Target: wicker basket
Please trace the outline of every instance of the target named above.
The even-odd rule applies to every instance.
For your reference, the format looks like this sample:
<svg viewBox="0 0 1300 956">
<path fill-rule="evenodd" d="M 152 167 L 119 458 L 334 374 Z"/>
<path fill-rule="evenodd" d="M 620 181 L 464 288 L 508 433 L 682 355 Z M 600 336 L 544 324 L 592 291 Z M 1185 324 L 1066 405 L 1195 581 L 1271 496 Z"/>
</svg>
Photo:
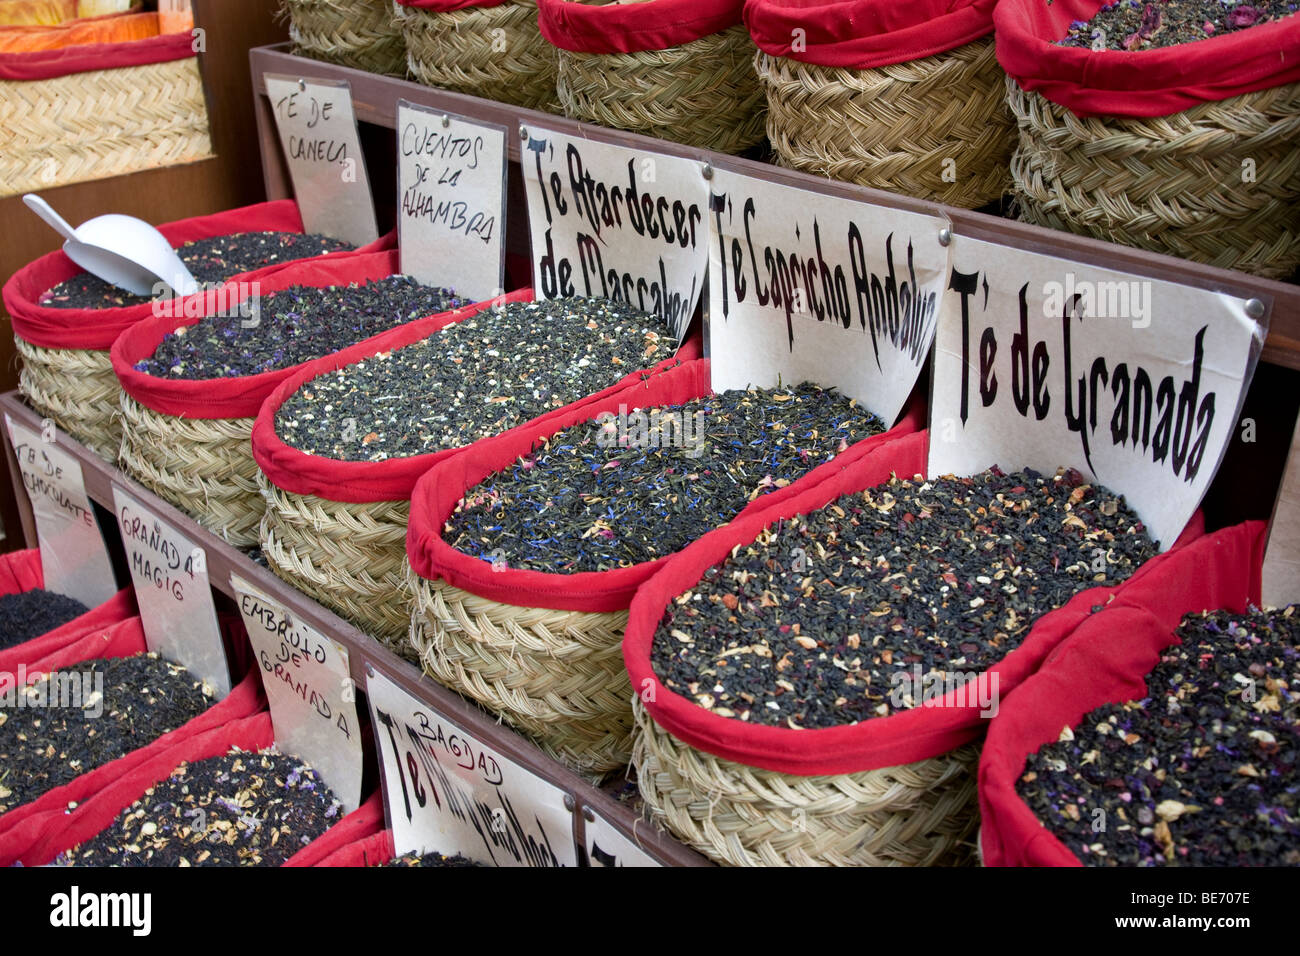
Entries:
<svg viewBox="0 0 1300 956">
<path fill-rule="evenodd" d="M 973 865 L 975 858 L 974 835 L 977 827 L 976 774 L 979 748 L 972 743 L 938 757 L 904 765 L 842 775 L 797 776 L 740 765 L 693 748 L 659 728 L 637 699 L 633 704 L 637 727 L 633 758 L 641 793 L 653 816 L 681 840 L 720 863 L 742 866 L 896 866 Z"/>
<path fill-rule="evenodd" d="M 596 613 L 513 606 L 482 598 L 438 580 L 430 581 L 410 571 L 409 589 L 414 601 L 410 621 L 410 642 L 431 677 L 479 702 L 533 738 L 548 753 L 571 768 L 590 775 L 599 775 L 626 766 L 631 756 L 632 731 L 628 702 L 633 693 L 622 659 L 621 643 L 627 619 L 627 611 Z"/>
<path fill-rule="evenodd" d="M 538 32 L 536 0 L 506 0 L 502 5 L 437 12 L 415 7 L 399 7 L 408 54 L 409 70 L 415 79 L 426 85 L 482 97 L 526 108 L 559 113 L 559 103 L 556 92 L 556 50 Z"/>
<path fill-rule="evenodd" d="M 197 59 L 193 56 L 159 63 L 75 73 L 46 79 L 0 81 L 0 197 L 200 160 L 212 155 L 204 92 Z"/>
<path fill-rule="evenodd" d="M 1011 163 L 1013 193 L 1021 220 L 1270 278 L 1288 278 L 1300 263 L 1300 84 L 1291 84 L 1198 105 L 1168 116 L 1149 118 L 1103 116 L 1083 118 L 1033 92 L 1026 92 L 1008 77 L 1005 94 L 1019 127 L 1019 146 Z"/>
<path fill-rule="evenodd" d="M 825 67 L 758 52 L 754 63 L 768 100 L 767 134 L 781 165 L 849 182 L 973 209 L 998 199 L 1010 186 L 1007 164 L 1015 142 L 1015 128 L 1005 104 L 1004 74 L 996 60 L 991 36 L 930 57 L 865 70 Z"/>
<path fill-rule="evenodd" d="M 121 389 L 113 369 L 108 352 L 82 349 L 53 349 L 36 346 L 15 335 L 15 345 L 23 363 L 19 379 L 20 391 L 38 413 L 53 420 L 60 428 L 108 461 L 116 461 L 121 440 L 120 401 Z"/>
<path fill-rule="evenodd" d="M 599 54 L 558 49 L 558 97 L 566 117 L 721 152 L 738 153 L 764 139 L 765 100 L 752 66 L 754 47 L 746 27 L 741 25 L 668 49 L 612 54 Z"/>
<path fill-rule="evenodd" d="M 391 0 L 284 0 L 282 11 L 288 15 L 290 36 L 295 54 L 377 74 L 405 77 L 407 69 L 405 41 Z"/>
<path fill-rule="evenodd" d="M 278 488 L 258 470 L 257 479 L 266 506 L 260 528 L 261 547 L 270 568 L 283 579 L 376 638 L 397 654 L 419 661 L 405 638 L 410 624 L 410 604 L 405 591 L 404 552 L 410 500 L 346 504 L 310 495 L 300 495 Z"/>
<path fill-rule="evenodd" d="M 162 414 L 140 403 L 124 392 L 120 392 L 123 426 L 120 461 L 124 469 L 151 490 L 197 520 L 201 525 L 239 548 L 258 545 L 258 529 L 264 509 L 256 478 L 258 471 L 249 442 L 254 419 L 211 419 L 185 418 Z"/>
</svg>

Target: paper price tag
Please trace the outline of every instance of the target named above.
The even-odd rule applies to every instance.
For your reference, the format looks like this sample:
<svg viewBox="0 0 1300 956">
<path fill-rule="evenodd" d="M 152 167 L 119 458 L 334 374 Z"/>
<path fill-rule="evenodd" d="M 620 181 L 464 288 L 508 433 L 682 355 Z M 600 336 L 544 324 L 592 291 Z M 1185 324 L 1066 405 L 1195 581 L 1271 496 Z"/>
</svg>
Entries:
<svg viewBox="0 0 1300 956">
<path fill-rule="evenodd" d="M 89 498 L 85 490 L 83 473 L 79 462 L 53 442 L 56 433 L 52 423 L 47 423 L 40 434 L 6 416 L 5 422 L 35 518 L 45 589 L 70 597 L 92 608 L 111 598 L 117 590 L 110 560 Z"/>
<path fill-rule="evenodd" d="M 606 297 L 663 317 L 675 329 L 679 345 L 684 338 L 700 295 L 707 266 L 707 222 L 708 185 L 696 161 L 585 140 L 538 127 L 528 127 L 521 161 L 527 196 L 535 291 L 541 299 L 567 296 Z"/>
<path fill-rule="evenodd" d="M 625 836 L 599 814 L 593 811 L 594 818 L 585 821 L 586 849 L 589 865 L 593 867 L 658 867 L 662 865 L 632 840 Z"/>
<path fill-rule="evenodd" d="M 565 792 L 465 733 L 459 726 L 427 707 L 381 673 L 373 670 L 368 676 L 367 691 L 383 772 L 385 797 L 397 855 L 435 851 L 447 855 L 462 854 L 481 863 L 500 866 L 553 867 L 578 865 L 572 833 L 572 814 L 564 807 Z"/>
<path fill-rule="evenodd" d="M 836 388 L 891 424 L 899 416 L 930 351 L 947 276 L 947 249 L 938 241 L 943 219 L 834 198 L 715 169 L 710 198 L 709 331 L 712 385 L 715 391 L 809 381 Z"/>
<path fill-rule="evenodd" d="M 308 80 L 265 73 L 265 83 L 306 231 L 325 235 L 360 246 L 378 239 L 378 229 L 369 181 L 360 143 L 349 83 L 345 81 Z"/>
<path fill-rule="evenodd" d="M 399 100 L 397 114 L 398 147 L 399 241 L 402 271 L 426 284 L 447 286 L 461 295 L 482 301 L 504 293 L 506 152 L 504 127 L 473 122 Z"/>
<path fill-rule="evenodd" d="M 1060 466 L 1072 466 L 1111 490 L 1124 495 L 1163 549 L 1170 547 L 1199 504 L 1226 449 L 1265 329 L 1246 315 L 1244 299 L 1018 250 L 958 236 L 953 239 L 952 269 L 941 310 L 933 374 L 928 473 L 969 475 L 997 465 L 1008 471 L 1029 467 L 1050 475 Z"/>
<path fill-rule="evenodd" d="M 355 701 L 355 686 L 350 676 L 347 650 L 295 617 L 288 609 L 233 573 L 230 583 L 239 596 L 240 610 L 255 654 L 269 702 L 277 746 L 313 766 L 348 813 L 360 805 L 363 759 Z"/>
<path fill-rule="evenodd" d="M 192 675 L 210 685 L 217 700 L 230 694 L 231 679 L 211 591 L 204 550 L 121 487 L 112 486 L 116 515 L 133 581 L 148 648 L 185 667 Z"/>
</svg>

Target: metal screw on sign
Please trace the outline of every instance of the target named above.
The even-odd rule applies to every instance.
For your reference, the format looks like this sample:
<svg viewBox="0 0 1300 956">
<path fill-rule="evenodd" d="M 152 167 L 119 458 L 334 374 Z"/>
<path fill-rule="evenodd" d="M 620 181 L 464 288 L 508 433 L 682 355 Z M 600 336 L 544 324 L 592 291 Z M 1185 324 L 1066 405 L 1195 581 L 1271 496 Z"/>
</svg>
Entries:
<svg viewBox="0 0 1300 956">
<path fill-rule="evenodd" d="M 527 127 L 521 124 L 519 127 L 519 135 L 521 140 L 528 140 L 528 132 Z"/>
<path fill-rule="evenodd" d="M 714 170 L 710 163 L 705 163 L 702 169 L 702 177 L 706 180 L 710 180 L 713 178 Z"/>
<path fill-rule="evenodd" d="M 565 794 L 564 799 L 564 805 L 566 810 L 573 812 L 575 808 L 575 802 L 573 796 L 569 794 Z"/>
<path fill-rule="evenodd" d="M 948 246 L 952 239 L 952 233 L 950 229 L 946 227 L 939 229 L 938 236 L 938 240 L 941 246 Z"/>
<path fill-rule="evenodd" d="M 1265 312 L 1265 306 L 1263 302 L 1256 298 L 1251 298 L 1245 304 L 1244 308 L 1248 317 L 1257 320 L 1262 318 Z"/>
<path fill-rule="evenodd" d="M 306 87 L 305 79 L 300 78 L 297 80 L 300 91 L 305 91 Z"/>
<path fill-rule="evenodd" d="M 595 821 L 595 815 L 593 810 L 589 807 L 584 806 L 583 815 L 586 822 L 590 823 Z"/>
<path fill-rule="evenodd" d="M 449 117 L 444 113 L 441 118 L 441 123 L 443 128 L 448 128 L 450 125 L 450 121 Z"/>
</svg>

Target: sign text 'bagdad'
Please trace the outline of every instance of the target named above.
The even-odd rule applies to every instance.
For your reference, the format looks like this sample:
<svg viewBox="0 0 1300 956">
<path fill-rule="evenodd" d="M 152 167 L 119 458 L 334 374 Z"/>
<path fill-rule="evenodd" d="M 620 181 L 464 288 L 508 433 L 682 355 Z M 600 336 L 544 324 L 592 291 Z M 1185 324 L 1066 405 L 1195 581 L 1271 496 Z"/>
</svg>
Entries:
<svg viewBox="0 0 1300 956">
<path fill-rule="evenodd" d="M 957 237 L 937 340 L 931 417 L 930 474 L 971 474 L 996 464 L 1006 471 L 1026 467 L 1049 473 L 1064 465 L 1079 468 L 1113 491 L 1123 494 L 1164 548 L 1171 545 L 1199 503 L 1235 430 L 1236 415 L 1264 330 L 1247 316 L 1243 299 Z"/>
<path fill-rule="evenodd" d="M 606 297 L 663 317 L 675 330 L 680 343 L 697 303 L 707 265 L 707 185 L 696 162 L 567 136 L 532 126 L 524 149 L 522 162 L 527 192 L 535 287 L 543 298 L 571 296 Z"/>
<path fill-rule="evenodd" d="M 710 344 L 714 390 L 810 381 L 836 387 L 891 423 L 900 411 L 930 350 L 946 273 L 947 252 L 937 239 L 945 221 L 936 218 L 843 200 L 719 170 L 715 174 L 710 201 Z"/>
</svg>

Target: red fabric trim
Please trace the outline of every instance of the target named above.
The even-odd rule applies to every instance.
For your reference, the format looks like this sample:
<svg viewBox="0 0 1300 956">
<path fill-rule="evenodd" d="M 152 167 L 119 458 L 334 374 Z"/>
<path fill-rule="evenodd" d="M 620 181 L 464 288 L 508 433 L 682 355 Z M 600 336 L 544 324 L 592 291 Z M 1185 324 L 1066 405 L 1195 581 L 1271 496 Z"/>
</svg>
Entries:
<svg viewBox="0 0 1300 956">
<path fill-rule="evenodd" d="M 337 849 L 325 858 L 314 865 L 328 867 L 367 867 L 380 866 L 396 858 L 394 838 L 391 830 L 384 830 Z"/>
<path fill-rule="evenodd" d="M 8 53 L 0 54 L 0 80 L 29 81 L 48 79 L 83 72 L 126 68 L 195 57 L 192 33 L 166 34 L 139 40 L 116 43 L 77 45 L 54 50 Z"/>
<path fill-rule="evenodd" d="M 117 337 L 132 325 L 153 315 L 152 304 L 106 309 L 62 309 L 39 305 L 40 296 L 59 283 L 80 274 L 82 270 L 59 249 L 29 263 L 8 279 L 3 288 L 3 301 L 17 336 L 39 347 L 108 351 Z M 157 227 L 174 247 L 195 240 L 241 232 L 262 231 L 302 232 L 304 228 L 296 201 L 289 199 L 263 203 L 164 224 Z M 302 261 L 323 261 L 396 247 L 395 233 L 390 233 L 373 243 L 355 250 L 332 253 Z M 294 263 L 280 263 L 231 278 L 250 281 L 274 274 Z"/>
<path fill-rule="evenodd" d="M 904 764 L 936 756 L 976 739 L 985 728 L 978 707 L 923 707 L 850 726 L 802 730 L 748 724 L 710 713 L 662 685 L 649 662 L 654 632 L 667 602 L 697 583 L 706 569 L 725 559 L 735 545 L 752 541 L 764 527 L 790 516 L 814 510 L 841 496 L 881 484 L 895 474 L 906 476 L 925 474 L 929 433 L 924 430 L 876 447 L 834 476 L 792 498 L 717 529 L 689 546 L 637 591 L 632 605 L 622 650 L 633 687 L 644 690 L 649 680 L 652 692 L 645 706 L 655 721 L 672 735 L 698 749 L 750 766 L 799 775 L 842 774 Z M 1067 604 L 1041 617 L 1021 645 L 988 671 L 997 673 L 1002 699 L 1038 668 L 1047 654 L 1099 605 L 1137 580 L 1160 575 L 1173 550 L 1147 561 L 1129 581 L 1116 588 L 1092 588 L 1075 595 Z M 1198 514 L 1174 548 L 1203 534 L 1203 522 Z"/>
<path fill-rule="evenodd" d="M 248 376 L 195 380 L 169 379 L 136 371 L 134 365 L 153 354 L 166 336 L 177 329 L 197 324 L 202 318 L 159 316 L 139 321 L 120 335 L 110 350 L 114 369 L 124 391 L 140 402 L 160 413 L 186 418 L 209 419 L 255 418 L 264 400 L 282 383 L 300 370 L 311 366 L 310 362 Z M 385 278 L 401 272 L 396 250 L 363 254 L 353 253 L 340 258 L 311 259 L 286 265 L 259 280 L 262 295 L 297 285 L 320 287 Z M 225 287 L 231 291 L 227 301 L 236 302 L 234 281 Z M 445 324 L 454 311 L 431 317 Z M 405 328 L 430 318 L 410 322 Z M 377 335 L 359 344 L 376 341 Z"/>
<path fill-rule="evenodd" d="M 1041 669 L 1019 687 L 992 721 L 982 752 L 979 771 L 979 798 L 982 824 L 981 841 L 985 866 L 1081 866 L 1080 860 L 1040 822 L 1015 790 L 1028 756 L 1043 744 L 1058 739 L 1062 726 L 1076 727 L 1085 715 L 1103 704 L 1139 699 L 1147 694 L 1145 680 L 1164 648 L 1178 642 L 1174 632 L 1184 615 L 1214 608 L 1243 612 L 1249 603 L 1259 604 L 1266 522 L 1254 521 L 1217 531 L 1167 556 L 1161 573 L 1133 580 L 1104 611 L 1089 618 L 1048 656 Z"/>
<path fill-rule="evenodd" d="M 293 855 L 283 865 L 287 867 L 307 867 L 331 864 L 324 861 L 340 850 L 368 837 L 381 833 L 385 822 L 382 793 L 377 791 L 355 810 L 321 836 Z"/>
<path fill-rule="evenodd" d="M 631 410 L 659 405 L 677 404 L 711 394 L 709 360 L 704 359 L 670 370 L 645 383 L 636 383 L 601 400 L 569 409 L 546 423 L 545 429 L 527 425 L 479 442 L 425 473 L 413 491 L 406 553 L 415 572 L 428 579 L 443 578 L 456 587 L 487 599 L 522 607 L 540 607 L 601 613 L 627 609 L 637 588 L 672 559 L 671 555 L 630 567 L 606 571 L 565 574 L 508 568 L 494 570 L 490 564 L 456 549 L 441 537 L 444 525 L 468 490 L 518 460 L 557 432 L 625 405 Z M 839 472 L 872 449 L 920 428 L 924 422 L 924 406 L 918 402 L 901 424 L 888 433 L 867 438 L 788 485 L 750 503 L 735 518 L 772 508 Z"/>
<path fill-rule="evenodd" d="M 996 0 L 912 0 L 902 3 L 879 0 L 744 0 L 744 20 L 756 45 L 769 54 L 824 66 L 863 69 L 878 67 L 939 54 L 979 39 L 993 31 L 993 11 Z M 800 41 L 801 50 L 792 49 L 796 40 Z"/>
<path fill-rule="evenodd" d="M 725 30 L 742 22 L 743 0 L 655 0 L 628 4 L 575 2 L 571 0 L 538 0 L 540 33 L 553 45 L 571 51 L 601 54 L 627 53 L 665 49 L 682 45 Z"/>
<path fill-rule="evenodd" d="M 39 549 L 27 549 L 0 555 L 0 595 L 16 594 L 43 587 L 43 567 L 41 562 Z"/>
<path fill-rule="evenodd" d="M 481 311 L 482 304 L 405 325 L 348 349 L 312 362 L 281 383 L 262 406 L 252 431 L 252 451 L 261 470 L 274 485 L 290 493 L 322 497 L 332 501 L 356 503 L 408 500 L 419 478 L 433 466 L 459 453 L 463 449 L 448 449 L 423 455 L 377 462 L 351 462 L 315 456 L 289 446 L 274 432 L 275 414 L 291 394 L 313 379 L 378 354 L 423 340 L 447 324 Z M 642 371 L 632 373 L 615 385 L 517 427 L 534 431 L 572 410 L 607 397 L 641 378 Z M 667 369 L 679 360 L 686 361 L 699 356 L 699 337 L 692 337 L 678 350 L 677 357 L 655 365 L 655 371 Z M 533 289 L 524 289 L 508 294 L 503 302 L 525 302 L 533 300 Z"/>
<path fill-rule="evenodd" d="M 1137 51 L 1100 51 L 1056 46 L 1054 42 L 1064 37 L 1072 20 L 1088 21 L 1100 9 L 1103 0 L 1058 0 L 1050 6 L 1038 0 L 1001 0 L 994 15 L 998 61 L 1023 89 L 1034 91 L 1082 116 L 1103 115 L 1154 117 L 1178 112 L 1203 102 L 1214 101 L 1300 81 L 1300 17 L 1293 17 L 1209 39 L 1165 48 Z"/>
<path fill-rule="evenodd" d="M 36 660 L 55 654 L 93 634 L 101 634 L 110 627 L 138 614 L 133 588 L 129 587 L 117 593 L 114 597 L 61 626 L 44 634 L 0 651 L 0 673 L 16 673 L 18 663 Z"/>
<path fill-rule="evenodd" d="M 517 2 L 517 0 L 395 0 L 400 6 L 416 8 L 432 13 L 450 12 L 479 7 L 484 8 L 495 7 L 510 3 Z"/>
</svg>

